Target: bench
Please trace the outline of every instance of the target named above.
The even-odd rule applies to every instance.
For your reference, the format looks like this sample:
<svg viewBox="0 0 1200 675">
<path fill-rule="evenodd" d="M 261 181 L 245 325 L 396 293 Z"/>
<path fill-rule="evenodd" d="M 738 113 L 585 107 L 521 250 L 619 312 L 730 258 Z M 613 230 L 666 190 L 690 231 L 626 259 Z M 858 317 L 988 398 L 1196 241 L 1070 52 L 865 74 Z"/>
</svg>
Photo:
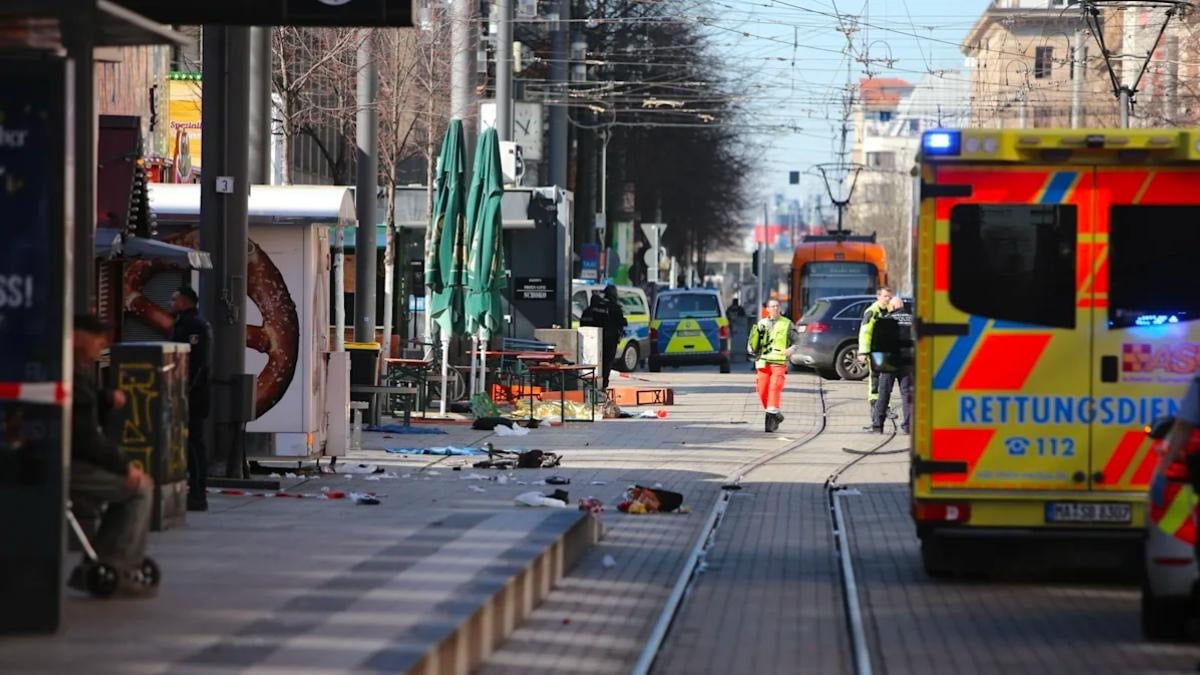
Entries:
<svg viewBox="0 0 1200 675">
<path fill-rule="evenodd" d="M 351 385 L 350 390 L 352 394 L 369 394 L 372 398 L 369 425 L 378 428 L 382 419 L 382 413 L 381 396 L 385 402 L 390 396 L 418 396 L 418 388 L 410 386 L 362 385 Z M 411 417 L 412 405 L 406 397 L 404 400 L 403 419 L 406 426 L 411 423 Z"/>
</svg>

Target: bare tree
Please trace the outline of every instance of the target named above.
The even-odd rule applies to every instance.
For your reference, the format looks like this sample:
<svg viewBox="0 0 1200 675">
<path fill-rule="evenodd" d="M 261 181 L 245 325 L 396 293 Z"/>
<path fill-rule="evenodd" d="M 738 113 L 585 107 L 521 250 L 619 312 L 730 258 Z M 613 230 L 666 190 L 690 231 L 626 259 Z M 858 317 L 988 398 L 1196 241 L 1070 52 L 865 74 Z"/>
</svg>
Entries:
<svg viewBox="0 0 1200 675">
<path fill-rule="evenodd" d="M 324 146 L 316 130 L 329 121 L 326 115 L 331 93 L 328 85 L 338 82 L 340 74 L 343 78 L 347 54 L 352 62 L 357 43 L 354 30 L 344 29 L 312 29 L 284 26 L 272 30 L 273 71 L 272 76 L 273 89 L 279 100 L 279 116 L 281 124 L 283 164 L 282 171 L 284 185 L 293 183 L 293 150 L 295 139 L 301 135 L 309 135 L 317 141 L 328 160 L 333 155 Z"/>
</svg>

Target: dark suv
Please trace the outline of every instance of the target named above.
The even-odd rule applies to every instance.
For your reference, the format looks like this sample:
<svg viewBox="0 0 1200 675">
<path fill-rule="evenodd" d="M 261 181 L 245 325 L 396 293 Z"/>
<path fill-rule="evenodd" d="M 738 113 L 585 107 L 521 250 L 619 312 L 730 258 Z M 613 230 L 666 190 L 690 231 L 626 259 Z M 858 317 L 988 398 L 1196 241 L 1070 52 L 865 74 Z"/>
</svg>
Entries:
<svg viewBox="0 0 1200 675">
<path fill-rule="evenodd" d="M 858 333 L 865 310 L 876 300 L 871 294 L 818 298 L 797 323 L 798 341 L 797 348 L 791 359 L 792 365 L 814 369 L 823 377 L 831 379 L 863 380 L 868 374 L 867 365 L 857 360 Z M 904 298 L 906 309 L 911 312 L 912 299 Z"/>
</svg>

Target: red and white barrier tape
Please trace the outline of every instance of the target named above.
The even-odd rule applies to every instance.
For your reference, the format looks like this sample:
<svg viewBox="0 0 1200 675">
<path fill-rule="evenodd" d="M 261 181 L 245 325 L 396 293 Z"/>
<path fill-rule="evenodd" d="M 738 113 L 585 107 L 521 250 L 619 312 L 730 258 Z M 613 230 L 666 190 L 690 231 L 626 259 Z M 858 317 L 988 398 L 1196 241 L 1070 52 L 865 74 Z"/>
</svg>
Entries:
<svg viewBox="0 0 1200 675">
<path fill-rule="evenodd" d="M 13 402 L 54 405 L 64 405 L 70 401 L 70 387 L 65 382 L 0 382 L 0 402 Z"/>
</svg>

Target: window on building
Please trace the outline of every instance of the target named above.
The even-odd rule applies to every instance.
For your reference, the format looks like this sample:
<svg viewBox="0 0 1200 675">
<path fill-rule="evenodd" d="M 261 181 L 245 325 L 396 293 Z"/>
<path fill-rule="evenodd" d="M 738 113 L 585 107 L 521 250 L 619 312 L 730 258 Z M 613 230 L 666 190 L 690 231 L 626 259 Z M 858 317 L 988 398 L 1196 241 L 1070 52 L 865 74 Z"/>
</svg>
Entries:
<svg viewBox="0 0 1200 675">
<path fill-rule="evenodd" d="M 895 168 L 895 152 L 867 152 L 866 157 L 868 167 L 883 169 L 891 169 Z"/>
<path fill-rule="evenodd" d="M 950 302 L 961 311 L 987 318 L 1061 328 L 1074 328 L 1076 321 L 1076 207 L 1068 205 L 990 205 L 971 204 L 956 206 L 951 212 L 950 235 Z"/>
<path fill-rule="evenodd" d="M 1053 57 L 1053 47 L 1045 46 L 1035 48 L 1035 54 L 1034 75 L 1036 79 L 1046 79 L 1051 77 Z"/>
</svg>

